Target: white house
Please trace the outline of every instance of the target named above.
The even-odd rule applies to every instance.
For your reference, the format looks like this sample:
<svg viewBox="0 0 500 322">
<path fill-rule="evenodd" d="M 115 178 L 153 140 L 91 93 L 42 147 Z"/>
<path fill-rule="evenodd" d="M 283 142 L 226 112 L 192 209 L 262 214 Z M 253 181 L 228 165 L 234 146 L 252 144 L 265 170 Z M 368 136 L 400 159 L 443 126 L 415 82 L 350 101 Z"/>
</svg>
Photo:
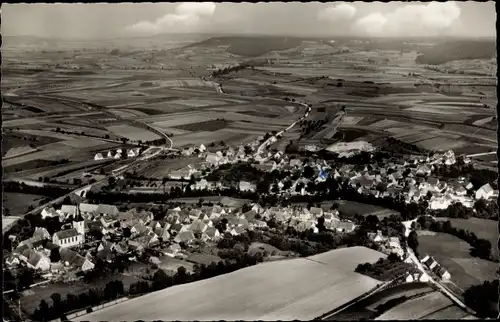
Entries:
<svg viewBox="0 0 500 322">
<path fill-rule="evenodd" d="M 76 246 L 82 244 L 84 241 L 84 235 L 78 233 L 77 229 L 73 228 L 68 229 L 64 230 L 54 233 L 52 240 L 54 244 L 59 246 L 62 248 L 64 248 Z"/>
<path fill-rule="evenodd" d="M 239 187 L 240 191 L 255 191 L 256 187 L 256 185 L 246 181 L 240 181 L 239 183 Z"/>
<path fill-rule="evenodd" d="M 103 153 L 97 153 L 94 158 L 94 160 L 103 160 L 104 158 L 102 154 Z"/>
<path fill-rule="evenodd" d="M 41 215 L 43 219 L 44 219 L 48 217 L 59 217 L 60 215 L 61 214 L 57 213 L 55 209 L 51 207 L 46 207 L 42 210 Z"/>
<path fill-rule="evenodd" d="M 199 148 L 199 151 L 202 152 L 206 151 L 206 148 L 204 144 L 201 144 Z"/>
<path fill-rule="evenodd" d="M 73 205 L 62 205 L 60 211 L 60 213 L 66 217 L 69 216 L 76 216 L 77 214 L 77 207 Z"/>
<path fill-rule="evenodd" d="M 113 158 L 113 155 L 111 149 L 109 152 L 108 150 L 107 157 L 108 158 Z"/>
<path fill-rule="evenodd" d="M 491 198 L 494 194 L 494 191 L 490 184 L 488 183 L 484 185 L 477 190 L 475 195 L 476 199 L 487 199 Z"/>
</svg>

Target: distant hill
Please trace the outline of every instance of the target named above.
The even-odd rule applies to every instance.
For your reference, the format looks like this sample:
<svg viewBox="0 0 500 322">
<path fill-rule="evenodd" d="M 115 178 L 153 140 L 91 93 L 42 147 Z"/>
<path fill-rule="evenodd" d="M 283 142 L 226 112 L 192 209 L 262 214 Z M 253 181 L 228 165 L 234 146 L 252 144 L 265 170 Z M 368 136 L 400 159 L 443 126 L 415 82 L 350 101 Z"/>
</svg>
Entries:
<svg viewBox="0 0 500 322">
<path fill-rule="evenodd" d="M 208 47 L 223 46 L 229 46 L 226 51 L 233 54 L 248 57 L 256 57 L 275 50 L 284 50 L 293 48 L 299 46 L 305 38 L 280 36 L 279 36 L 229 36 L 225 37 L 213 37 L 197 43 L 191 44 L 185 47 L 186 48 L 200 46 Z"/>
<path fill-rule="evenodd" d="M 485 39 L 483 40 L 470 40 L 450 41 L 437 44 L 431 47 L 419 50 L 422 54 L 416 58 L 416 62 L 422 64 L 430 64 L 434 65 L 441 64 L 451 61 L 458 60 L 489 59 L 496 57 L 496 41 L 493 39 Z"/>
</svg>

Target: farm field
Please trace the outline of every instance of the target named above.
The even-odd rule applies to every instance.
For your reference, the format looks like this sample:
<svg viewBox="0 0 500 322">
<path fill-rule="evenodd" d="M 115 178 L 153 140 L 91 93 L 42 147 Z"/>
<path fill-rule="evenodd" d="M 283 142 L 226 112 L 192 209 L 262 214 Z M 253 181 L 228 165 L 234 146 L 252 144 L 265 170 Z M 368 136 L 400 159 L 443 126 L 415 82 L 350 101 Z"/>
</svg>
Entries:
<svg viewBox="0 0 500 322">
<path fill-rule="evenodd" d="M 492 245 L 492 253 L 497 259 L 499 255 L 498 253 L 499 251 L 497 245 L 499 238 L 499 234 L 497 226 L 497 221 L 493 220 L 471 217 L 467 219 L 441 217 L 437 217 L 436 220 L 443 221 L 449 220 L 454 228 L 466 230 L 473 232 L 479 238 L 485 239 L 489 241 Z"/>
<path fill-rule="evenodd" d="M 182 320 L 262 320 L 279 319 L 283 320 L 312 319 L 342 304 L 374 287 L 379 282 L 361 274 L 354 273 L 355 265 L 367 261 L 376 261 L 382 254 L 363 247 L 351 247 L 332 251 L 311 257 L 313 261 L 301 258 L 284 261 L 273 261 L 242 269 L 232 273 L 197 282 L 176 286 L 152 293 L 103 310 L 79 317 L 76 321 L 93 320 L 118 320 L 122 318 L 152 320 L 159 319 Z M 297 281 L 300 281 L 300 287 L 296 287 Z M 207 299 L 206 294 L 212 294 Z"/>
<path fill-rule="evenodd" d="M 35 205 L 41 200 L 45 198 L 45 196 L 28 194 L 21 193 L 3 192 L 2 200 L 3 204 L 3 208 L 9 210 L 10 214 L 17 216 L 17 215 L 21 215 L 27 212 L 30 205 Z"/>
<path fill-rule="evenodd" d="M 127 138 L 134 141 L 148 141 L 155 140 L 161 138 L 157 134 L 147 130 L 140 128 L 134 127 L 129 125 L 121 124 L 123 125 L 118 125 L 108 126 L 108 130 L 118 136 Z"/>
<path fill-rule="evenodd" d="M 380 291 L 362 300 L 357 302 L 351 306 L 335 315 L 331 316 L 328 320 L 341 321 L 350 321 L 363 319 L 371 319 L 384 312 L 380 312 L 380 306 L 383 304 L 404 296 L 408 297 L 434 292 L 433 288 L 428 283 L 415 282 L 413 283 L 401 284 L 401 285 Z"/>
<path fill-rule="evenodd" d="M 378 206 L 351 201 L 342 200 L 338 202 L 339 205 L 338 210 L 341 216 L 345 216 L 347 218 L 353 218 L 355 214 L 364 215 L 362 216 L 367 216 L 371 214 L 376 215 L 380 220 L 385 217 L 387 217 L 394 214 L 394 215 L 399 214 L 398 212 Z"/>
<path fill-rule="evenodd" d="M 440 292 L 437 291 L 414 299 L 411 299 L 389 310 L 378 317 L 374 320 L 410 320 L 423 318 L 427 315 L 450 306 L 454 303 Z"/>
<path fill-rule="evenodd" d="M 462 289 L 464 290 L 472 285 L 479 284 L 488 280 L 494 280 L 497 276 L 498 264 L 493 262 L 488 261 L 470 256 L 469 252 L 470 248 L 469 244 L 452 235 L 441 233 L 430 233 L 432 234 L 422 235 L 418 237 L 419 244 L 418 249 L 419 254 L 423 257 L 427 254 L 434 257 L 440 264 L 448 270 L 451 276 L 451 280 Z"/>
<path fill-rule="evenodd" d="M 125 288 L 127 288 L 133 283 L 134 283 L 140 280 L 133 276 L 122 274 L 112 276 L 108 276 L 93 282 L 91 284 L 87 284 L 80 280 L 69 284 L 63 283 L 58 283 L 48 284 L 32 287 L 26 296 L 21 296 L 20 302 L 23 309 L 32 314 L 36 308 L 37 309 L 41 300 L 44 300 L 52 306 L 52 301 L 49 297 L 54 293 L 59 293 L 63 298 L 70 293 L 77 295 L 87 291 L 91 288 L 104 288 L 107 283 L 113 280 L 119 280 L 123 282 Z"/>
</svg>

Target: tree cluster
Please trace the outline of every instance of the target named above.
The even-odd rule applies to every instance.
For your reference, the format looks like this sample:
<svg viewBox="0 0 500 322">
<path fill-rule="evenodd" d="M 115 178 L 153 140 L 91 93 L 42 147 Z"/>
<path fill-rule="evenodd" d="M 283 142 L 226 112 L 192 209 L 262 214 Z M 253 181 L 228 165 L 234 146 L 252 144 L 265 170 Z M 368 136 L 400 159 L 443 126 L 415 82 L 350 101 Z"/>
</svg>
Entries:
<svg viewBox="0 0 500 322">
<path fill-rule="evenodd" d="M 474 285 L 467 289 L 463 294 L 466 305 L 474 310 L 479 318 L 491 318 L 493 319 L 498 318 L 499 311 L 498 307 L 499 299 L 499 280 L 497 279 L 493 281 L 486 281 L 482 284 L 478 285 Z"/>
</svg>

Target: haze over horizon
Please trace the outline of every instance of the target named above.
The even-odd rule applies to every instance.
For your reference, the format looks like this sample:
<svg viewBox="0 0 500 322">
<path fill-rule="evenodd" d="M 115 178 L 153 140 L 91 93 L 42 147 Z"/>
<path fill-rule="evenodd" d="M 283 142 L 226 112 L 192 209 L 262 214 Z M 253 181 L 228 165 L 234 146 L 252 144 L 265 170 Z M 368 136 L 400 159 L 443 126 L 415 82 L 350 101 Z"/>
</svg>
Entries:
<svg viewBox="0 0 500 322">
<path fill-rule="evenodd" d="M 106 3 L 84 4 L 6 4 L 2 6 L 2 22 L 1 31 L 4 36 L 35 36 L 47 38 L 78 39 L 115 38 L 149 36 L 161 34 L 195 33 L 217 34 L 313 36 L 394 37 L 424 37 L 439 36 L 462 37 L 496 37 L 496 21 L 495 2 L 432 2 L 428 3 L 414 2 L 366 3 L 362 2 L 300 3 L 216 3 L 210 2 L 188 3 L 132 3 L 110 4 Z M 292 16 L 294 23 L 289 23 Z"/>
</svg>

